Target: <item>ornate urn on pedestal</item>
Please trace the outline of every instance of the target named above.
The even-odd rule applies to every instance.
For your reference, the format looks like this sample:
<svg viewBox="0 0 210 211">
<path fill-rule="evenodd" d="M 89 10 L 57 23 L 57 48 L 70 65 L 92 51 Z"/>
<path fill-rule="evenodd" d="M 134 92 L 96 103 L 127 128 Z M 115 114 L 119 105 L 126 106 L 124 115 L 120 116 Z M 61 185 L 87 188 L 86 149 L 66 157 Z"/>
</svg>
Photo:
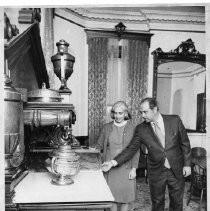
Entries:
<svg viewBox="0 0 210 211">
<path fill-rule="evenodd" d="M 56 178 L 52 179 L 51 183 L 57 185 L 69 185 L 73 183 L 75 183 L 74 182 L 71 177 L 72 176 L 78 173 L 80 168 L 79 155 L 76 154 L 69 144 L 63 144 L 65 145 L 61 145 L 56 149 L 54 150 L 51 155 L 52 155 L 51 168 L 54 175 L 56 175 Z"/>
<path fill-rule="evenodd" d="M 53 62 L 54 71 L 57 77 L 60 79 L 61 83 L 59 90 L 58 90 L 62 98 L 62 102 L 65 103 L 69 103 L 70 101 L 71 90 L 67 87 L 67 81 L 73 72 L 73 66 L 75 61 L 75 57 L 68 53 L 68 49 L 69 43 L 68 44 L 65 40 L 61 39 L 60 41 L 56 43 L 57 48 L 58 50 L 57 54 L 53 55 L 51 58 L 52 64 Z"/>
<path fill-rule="evenodd" d="M 73 66 L 75 61 L 75 57 L 68 53 L 68 49 L 69 43 L 68 44 L 65 40 L 61 39 L 60 41 L 56 43 L 57 48 L 58 50 L 57 54 L 56 54 L 51 57 L 51 61 L 53 62 L 54 71 L 56 75 L 60 80 L 61 82 L 61 86 L 59 90 L 68 91 L 70 91 L 71 92 L 67 86 L 66 83 L 68 79 L 71 75 L 73 72 Z"/>
</svg>

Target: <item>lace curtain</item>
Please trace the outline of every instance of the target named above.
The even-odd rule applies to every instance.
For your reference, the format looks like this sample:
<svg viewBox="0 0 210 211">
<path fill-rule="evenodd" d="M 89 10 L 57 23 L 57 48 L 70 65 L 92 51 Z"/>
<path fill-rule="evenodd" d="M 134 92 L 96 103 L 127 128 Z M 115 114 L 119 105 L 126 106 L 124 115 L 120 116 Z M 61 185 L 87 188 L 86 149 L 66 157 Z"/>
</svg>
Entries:
<svg viewBox="0 0 210 211">
<path fill-rule="evenodd" d="M 88 113 L 88 119 L 89 141 L 89 146 L 94 145 L 97 141 L 100 129 L 102 128 L 105 123 L 106 113 L 106 100 L 107 78 L 107 56 L 108 58 L 107 48 L 108 38 L 100 37 L 89 38 L 88 44 L 89 46 L 88 52 L 89 56 L 88 61 Z"/>
<path fill-rule="evenodd" d="M 112 106 L 115 102 L 120 100 L 125 101 L 126 101 L 127 92 L 128 88 L 127 76 L 128 58 L 128 40 L 109 39 L 108 44 L 108 58 L 107 89 L 107 105 L 106 122 L 110 122 L 111 121 L 110 114 L 110 110 Z"/>
</svg>

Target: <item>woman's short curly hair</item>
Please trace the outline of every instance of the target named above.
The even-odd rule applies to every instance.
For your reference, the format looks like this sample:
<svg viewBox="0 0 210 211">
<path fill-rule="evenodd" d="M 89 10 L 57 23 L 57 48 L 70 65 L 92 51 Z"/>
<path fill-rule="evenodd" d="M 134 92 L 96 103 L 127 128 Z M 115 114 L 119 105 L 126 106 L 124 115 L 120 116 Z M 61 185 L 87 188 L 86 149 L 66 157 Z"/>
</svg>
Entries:
<svg viewBox="0 0 210 211">
<path fill-rule="evenodd" d="M 127 104 L 123 101 L 118 101 L 115 103 L 114 104 L 111 109 L 111 118 L 114 119 L 115 119 L 114 114 L 115 108 L 119 107 L 122 108 L 125 113 L 125 118 L 123 119 L 127 120 L 131 119 L 131 115 L 128 108 Z"/>
</svg>

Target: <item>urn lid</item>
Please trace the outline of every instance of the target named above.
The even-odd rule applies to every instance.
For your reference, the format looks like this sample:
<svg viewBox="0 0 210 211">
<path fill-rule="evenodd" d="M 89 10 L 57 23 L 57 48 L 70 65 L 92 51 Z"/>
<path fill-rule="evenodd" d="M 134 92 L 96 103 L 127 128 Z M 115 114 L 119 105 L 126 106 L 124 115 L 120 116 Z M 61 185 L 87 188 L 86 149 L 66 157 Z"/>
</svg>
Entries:
<svg viewBox="0 0 210 211">
<path fill-rule="evenodd" d="M 28 101 L 31 102 L 61 102 L 62 98 L 63 97 L 61 97 L 59 92 L 55 90 L 49 89 L 46 88 L 45 83 L 42 84 L 42 89 L 39 89 L 33 90 L 29 92 L 28 93 Z"/>
<path fill-rule="evenodd" d="M 61 56 L 63 56 L 65 61 L 72 62 L 74 63 L 75 61 L 75 57 L 72 55 L 68 53 L 69 42 L 68 44 L 65 40 L 61 39 L 60 41 L 56 43 L 57 48 L 58 52 L 54 55 L 51 57 L 51 61 L 54 62 L 60 60 L 61 60 Z"/>
</svg>

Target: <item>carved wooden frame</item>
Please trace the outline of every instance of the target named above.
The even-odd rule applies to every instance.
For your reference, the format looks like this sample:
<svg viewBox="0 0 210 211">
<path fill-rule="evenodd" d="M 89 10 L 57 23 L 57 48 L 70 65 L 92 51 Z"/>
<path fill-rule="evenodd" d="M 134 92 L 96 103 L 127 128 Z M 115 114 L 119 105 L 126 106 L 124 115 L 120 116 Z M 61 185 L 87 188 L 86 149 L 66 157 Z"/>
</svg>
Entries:
<svg viewBox="0 0 210 211">
<path fill-rule="evenodd" d="M 200 52 L 196 50 L 194 43 L 191 39 L 188 39 L 180 44 L 177 48 L 168 52 L 163 52 L 161 48 L 158 48 L 152 52 L 153 58 L 154 58 L 153 75 L 153 97 L 156 98 L 157 96 L 157 79 L 158 69 L 159 65 L 170 62 L 179 61 L 184 61 L 199 64 L 204 67 L 206 67 L 206 56 L 205 54 L 201 54 Z M 206 122 L 205 124 L 206 119 L 205 117 L 206 113 L 204 109 L 204 113 L 202 118 L 201 128 L 200 129 L 197 125 L 196 131 L 189 131 L 192 132 L 205 132 Z M 197 114 L 197 119 L 201 117 Z"/>
</svg>

